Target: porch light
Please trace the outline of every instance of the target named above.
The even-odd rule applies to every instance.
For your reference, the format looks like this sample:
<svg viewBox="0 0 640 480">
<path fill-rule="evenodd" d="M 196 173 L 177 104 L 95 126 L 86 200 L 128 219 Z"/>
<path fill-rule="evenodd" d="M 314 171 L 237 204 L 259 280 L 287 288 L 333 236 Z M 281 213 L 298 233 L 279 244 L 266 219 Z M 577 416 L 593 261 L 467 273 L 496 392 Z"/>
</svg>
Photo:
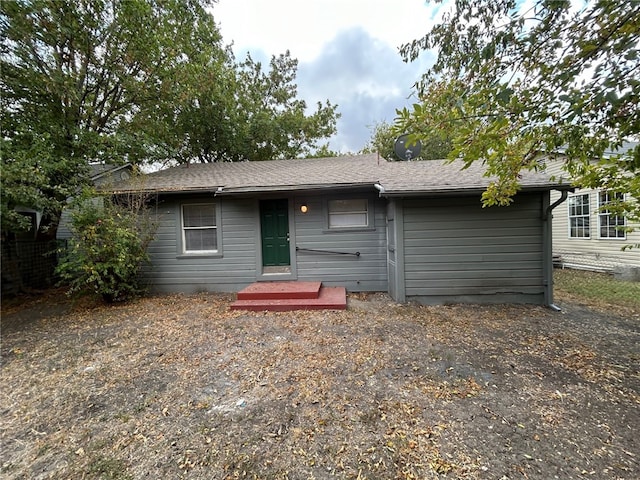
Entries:
<svg viewBox="0 0 640 480">
<path fill-rule="evenodd" d="M 304 205 L 301 205 L 300 209 L 303 214 L 306 214 L 308 211 L 308 206 L 306 204 L 302 204 Z"/>
</svg>

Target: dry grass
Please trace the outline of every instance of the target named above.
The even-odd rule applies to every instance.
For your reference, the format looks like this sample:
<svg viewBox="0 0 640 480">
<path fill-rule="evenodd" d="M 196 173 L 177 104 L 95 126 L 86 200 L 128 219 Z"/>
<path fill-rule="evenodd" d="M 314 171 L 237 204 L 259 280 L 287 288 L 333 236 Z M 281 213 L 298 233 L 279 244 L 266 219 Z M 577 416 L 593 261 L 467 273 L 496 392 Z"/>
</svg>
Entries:
<svg viewBox="0 0 640 480">
<path fill-rule="evenodd" d="M 537 306 L 483 306 L 425 307 L 393 304 L 385 295 L 353 295 L 348 312 L 249 313 L 229 311 L 230 296 L 205 295 L 148 297 L 131 304 L 108 307 L 85 301 L 71 306 L 57 296 L 27 305 L 3 305 L 2 385 L 0 398 L 3 478 L 106 479 L 168 478 L 208 479 L 213 478 L 353 478 L 566 478 L 638 478 L 638 384 L 637 323 L 621 317 L 606 317 L 576 305 L 562 315 Z"/>
</svg>

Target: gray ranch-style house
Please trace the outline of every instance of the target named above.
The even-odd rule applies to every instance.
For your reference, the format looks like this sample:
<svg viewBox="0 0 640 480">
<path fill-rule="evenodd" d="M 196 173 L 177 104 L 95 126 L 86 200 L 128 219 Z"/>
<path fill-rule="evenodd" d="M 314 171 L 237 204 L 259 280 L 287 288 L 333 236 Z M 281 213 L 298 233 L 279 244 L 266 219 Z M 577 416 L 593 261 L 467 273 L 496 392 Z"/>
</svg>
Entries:
<svg viewBox="0 0 640 480">
<path fill-rule="evenodd" d="M 570 186 L 551 181 L 548 175 L 530 172 L 521 175 L 522 188 L 510 206 L 482 208 L 481 195 L 489 182 L 480 163 L 462 171 L 461 164 L 436 161 L 390 162 L 375 154 L 327 158 L 182 165 L 146 175 L 141 180 L 113 186 L 119 194 L 139 190 L 158 195 L 159 229 L 149 251 L 153 265 L 144 274 L 152 292 L 235 292 L 257 281 L 321 281 L 324 285 L 345 287 L 349 291 L 385 291 L 400 303 L 412 300 L 427 304 L 463 302 L 485 303 L 510 302 L 553 305 L 550 190 L 569 190 Z"/>
</svg>

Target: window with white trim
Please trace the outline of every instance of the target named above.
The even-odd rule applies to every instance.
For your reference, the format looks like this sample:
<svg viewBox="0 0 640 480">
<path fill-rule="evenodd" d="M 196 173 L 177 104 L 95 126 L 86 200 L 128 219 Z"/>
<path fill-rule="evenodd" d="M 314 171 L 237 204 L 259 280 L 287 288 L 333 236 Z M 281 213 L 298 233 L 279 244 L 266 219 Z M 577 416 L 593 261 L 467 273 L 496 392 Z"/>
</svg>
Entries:
<svg viewBox="0 0 640 480">
<path fill-rule="evenodd" d="M 183 253 L 197 253 L 218 252 L 218 245 L 216 215 L 216 205 L 211 202 L 206 204 L 186 204 L 182 205 L 182 227 Z"/>
<path fill-rule="evenodd" d="M 624 229 L 626 225 L 626 220 L 624 216 L 611 213 L 606 207 L 609 204 L 614 201 L 620 201 L 624 200 L 624 195 L 620 193 L 601 191 L 598 196 L 598 203 L 599 209 L 598 213 L 599 231 L 600 238 L 609 239 L 626 239 L 626 233 Z"/>
<path fill-rule="evenodd" d="M 569 232 L 569 238 L 590 238 L 590 205 L 589 194 L 577 194 L 569 197 L 568 202 Z"/>
<path fill-rule="evenodd" d="M 369 207 L 367 199 L 339 199 L 337 200 L 330 200 L 327 202 L 328 216 L 328 225 L 330 229 L 351 228 L 363 228 L 369 226 Z"/>
</svg>

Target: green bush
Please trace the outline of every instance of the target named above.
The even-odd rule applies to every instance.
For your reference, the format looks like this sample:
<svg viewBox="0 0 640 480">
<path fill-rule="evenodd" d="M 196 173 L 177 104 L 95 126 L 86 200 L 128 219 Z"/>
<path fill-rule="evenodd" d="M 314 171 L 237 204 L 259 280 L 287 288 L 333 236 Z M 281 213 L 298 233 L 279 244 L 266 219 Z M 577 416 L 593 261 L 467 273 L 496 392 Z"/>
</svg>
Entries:
<svg viewBox="0 0 640 480">
<path fill-rule="evenodd" d="M 155 226 L 151 220 L 145 200 L 128 198 L 117 202 L 110 199 L 98 197 L 88 198 L 85 193 L 84 199 L 78 202 L 71 214 L 71 229 L 73 236 L 57 270 L 62 282 L 69 285 L 69 293 L 80 293 L 93 292 L 102 296 L 105 301 L 110 302 L 124 301 L 143 292 L 139 276 L 141 268 L 150 261 L 146 248 L 154 236 Z"/>
</svg>

